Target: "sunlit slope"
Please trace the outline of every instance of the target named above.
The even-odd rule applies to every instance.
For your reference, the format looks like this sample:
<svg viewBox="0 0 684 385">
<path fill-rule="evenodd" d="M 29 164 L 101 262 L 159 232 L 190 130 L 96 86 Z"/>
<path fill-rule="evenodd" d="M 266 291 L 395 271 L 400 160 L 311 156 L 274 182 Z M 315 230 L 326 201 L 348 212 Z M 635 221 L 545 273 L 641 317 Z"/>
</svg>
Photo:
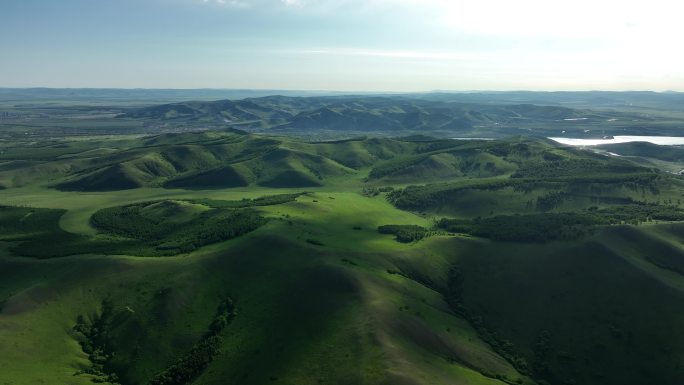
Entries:
<svg viewBox="0 0 684 385">
<path fill-rule="evenodd" d="M 292 384 L 343 383 L 454 383 L 495 384 L 494 373 L 519 378 L 515 370 L 480 340 L 470 326 L 449 309 L 441 295 L 396 273 L 390 258 L 425 253 L 421 247 L 404 246 L 374 231 L 385 219 L 394 223 L 424 223 L 421 218 L 396 210 L 380 198 L 365 198 L 355 194 L 329 194 L 298 198 L 297 202 L 263 208 L 265 214 L 275 218 L 268 226 L 240 239 L 207 247 L 187 257 L 145 258 L 79 256 L 45 261 L 3 257 L 3 308 L 0 318 L 4 343 L 0 355 L 13 358 L 13 365 L 1 368 L 5 379 L 16 384 L 40 382 L 89 383 L 89 374 L 74 376 L 77 371 L 90 367 L 88 356 L 81 351 L 78 342 L 84 338 L 71 331 L 79 316 L 95 320 L 102 316 L 104 303 L 112 309 L 106 325 L 112 358 L 104 368 L 117 375 L 121 384 L 144 384 L 196 344 L 208 328 L 223 297 L 233 298 L 239 312 L 223 332 L 220 351 L 193 384 L 217 384 L 229 381 L 258 384 L 273 381 Z M 166 215 L 171 208 L 195 216 L 195 206 L 158 204 L 144 208 L 149 215 Z"/>
</svg>

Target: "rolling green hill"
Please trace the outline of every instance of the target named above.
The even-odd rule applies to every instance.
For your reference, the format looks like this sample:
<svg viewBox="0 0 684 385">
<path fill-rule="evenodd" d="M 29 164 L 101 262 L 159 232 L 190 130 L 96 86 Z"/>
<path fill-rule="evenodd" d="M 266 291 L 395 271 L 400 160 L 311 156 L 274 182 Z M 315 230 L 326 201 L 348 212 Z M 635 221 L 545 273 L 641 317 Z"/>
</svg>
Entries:
<svg viewBox="0 0 684 385">
<path fill-rule="evenodd" d="M 362 137 L 322 142 L 225 130 L 136 137 L 12 141 L 0 157 L 0 282 L 0 384 L 216 385 L 221 384 L 520 385 L 679 385 L 684 377 L 684 179 L 628 156 L 618 157 L 559 146 L 548 140 L 520 137 L 497 140 L 440 140 L 424 136 L 397 138 Z M 195 113 L 174 107 L 163 113 L 178 119 L 196 119 Z M 345 100 L 343 106 L 321 108 L 367 109 L 382 99 L 373 99 L 361 106 Z M 521 114 L 554 113 L 516 105 L 505 109 Z M 235 116 L 254 105 L 225 103 Z M 308 100 L 288 98 L 291 116 Z M 375 105 L 376 113 L 399 116 L 405 113 Z M 282 98 L 270 98 L 269 103 L 284 104 Z"/>
<path fill-rule="evenodd" d="M 194 189 L 259 186 L 291 188 L 325 186 L 351 179 L 361 184 L 364 179 L 371 184 L 406 184 L 450 180 L 481 179 L 496 183 L 507 180 L 507 185 L 515 185 L 522 179 L 553 180 L 555 184 L 561 180 L 571 184 L 589 183 L 592 176 L 628 179 L 656 177 L 651 167 L 644 167 L 628 161 L 567 148 L 559 148 L 546 140 L 524 139 L 511 139 L 500 141 L 472 140 L 439 140 L 431 138 L 380 139 L 364 137 L 339 141 L 303 142 L 282 137 L 261 136 L 233 130 L 207 133 L 166 134 L 142 139 L 138 142 L 114 143 L 106 154 L 95 155 L 78 144 L 58 142 L 39 145 L 28 143 L 14 147 L 12 152 L 1 155 L 7 166 L 0 169 L 0 181 L 4 187 L 18 187 L 41 183 L 66 191 L 111 191 L 144 187 L 160 187 Z M 41 159 L 37 161 L 17 159 L 16 152 L 31 152 L 30 159 Z"/>
</svg>

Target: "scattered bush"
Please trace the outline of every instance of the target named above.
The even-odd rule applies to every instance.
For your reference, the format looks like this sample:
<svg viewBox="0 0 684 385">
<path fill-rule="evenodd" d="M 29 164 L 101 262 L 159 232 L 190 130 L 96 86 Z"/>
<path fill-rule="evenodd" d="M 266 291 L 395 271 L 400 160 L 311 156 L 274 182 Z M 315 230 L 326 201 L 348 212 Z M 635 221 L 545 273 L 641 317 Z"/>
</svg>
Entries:
<svg viewBox="0 0 684 385">
<path fill-rule="evenodd" d="M 378 232 L 382 234 L 390 234 L 395 235 L 395 239 L 400 242 L 404 243 L 408 243 L 420 240 L 424 238 L 428 235 L 428 231 L 424 228 L 420 226 L 414 225 L 386 225 L 378 227 Z"/>
<path fill-rule="evenodd" d="M 325 245 L 321 242 L 315 239 L 306 239 L 306 242 L 313 245 L 318 246 L 323 246 Z"/>
</svg>

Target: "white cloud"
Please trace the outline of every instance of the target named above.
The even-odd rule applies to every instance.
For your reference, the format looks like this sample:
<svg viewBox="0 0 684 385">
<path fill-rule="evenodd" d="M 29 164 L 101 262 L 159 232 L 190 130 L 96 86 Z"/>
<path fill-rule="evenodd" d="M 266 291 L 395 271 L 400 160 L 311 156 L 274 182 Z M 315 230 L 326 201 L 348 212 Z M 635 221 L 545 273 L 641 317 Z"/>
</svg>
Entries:
<svg viewBox="0 0 684 385">
<path fill-rule="evenodd" d="M 283 5 L 289 7 L 303 7 L 309 3 L 308 1 L 304 0 L 202 0 L 202 3 L 207 4 L 214 4 L 242 8 L 252 8 L 257 9 L 260 7 L 266 7 L 276 5 Z"/>
<path fill-rule="evenodd" d="M 562 1 L 536 0 L 243 0 L 254 9 L 267 9 L 282 12 L 284 7 L 318 20 L 329 18 L 332 24 L 354 27 L 368 34 L 363 39 L 357 33 L 339 32 L 350 38 L 331 39 L 330 46 L 324 42 L 304 50 L 291 49 L 288 53 L 299 55 L 313 62 L 324 62 L 328 67 L 341 63 L 355 63 L 362 72 L 368 64 L 384 68 L 407 68 L 407 73 L 430 74 L 435 70 L 443 80 L 460 73 L 483 82 L 503 81 L 536 84 L 548 84 L 550 88 L 583 88 L 614 84 L 630 85 L 653 84 L 661 88 L 680 88 L 684 65 L 684 51 L 679 49 L 684 26 L 679 20 L 684 11 L 684 2 L 672 0 L 584 0 Z M 295 41 L 291 47 L 306 47 L 307 41 Z M 394 35 L 392 28 L 402 28 Z"/>
<path fill-rule="evenodd" d="M 356 48 L 331 48 L 327 49 L 313 49 L 294 52 L 296 53 L 314 55 L 319 55 L 361 57 L 369 57 L 412 60 L 424 60 L 425 62 L 434 61 L 445 61 L 460 60 L 458 61 L 473 60 L 482 57 L 482 54 L 462 52 L 448 52 L 426 51 L 396 50 L 384 50 Z"/>
<path fill-rule="evenodd" d="M 684 10 L 684 4 L 678 0 L 651 0 L 647 2 L 640 0 L 584 0 L 562 1 L 535 0 L 339 0 L 251 0 L 260 5 L 276 3 L 304 8 L 331 10 L 342 8 L 352 12 L 361 12 L 369 10 L 404 10 L 407 17 L 414 16 L 419 17 L 432 16 L 434 21 L 441 25 L 470 33 L 486 35 L 511 34 L 519 36 L 533 36 L 537 35 L 563 37 L 606 35 L 618 35 L 635 31 L 658 33 L 676 30 L 681 31 L 684 25 L 679 21 Z"/>
<path fill-rule="evenodd" d="M 295 6 L 300 7 L 305 5 L 305 2 L 302 0 L 280 0 L 281 2 L 287 6 Z"/>
<path fill-rule="evenodd" d="M 245 1 L 239 0 L 202 0 L 203 3 L 208 4 L 216 4 L 224 6 L 228 6 L 238 8 L 246 8 L 250 7 L 251 4 L 246 0 Z"/>
</svg>

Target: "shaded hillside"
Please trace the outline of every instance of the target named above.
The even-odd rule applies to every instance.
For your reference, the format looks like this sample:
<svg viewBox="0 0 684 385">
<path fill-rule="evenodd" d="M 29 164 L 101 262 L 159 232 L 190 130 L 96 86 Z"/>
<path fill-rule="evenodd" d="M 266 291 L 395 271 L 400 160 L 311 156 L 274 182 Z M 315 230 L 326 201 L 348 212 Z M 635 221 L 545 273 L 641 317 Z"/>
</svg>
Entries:
<svg viewBox="0 0 684 385">
<path fill-rule="evenodd" d="M 681 337 L 682 330 L 677 326 L 684 318 L 681 308 L 681 290 L 670 287 L 661 280 L 667 275 L 643 258 L 656 251 L 636 240 L 644 236 L 628 228 L 615 228 L 583 243 L 558 243 L 542 246 L 473 242 L 458 242 L 459 252 L 451 271 L 446 290 L 454 308 L 468 317 L 493 346 L 514 359 L 519 369 L 533 377 L 541 384 L 633 385 L 653 381 L 660 384 L 678 384 L 684 374 L 679 357 L 670 353 L 682 350 Z M 636 248 L 628 255 L 620 244 L 630 237 L 637 238 L 628 242 Z M 669 258 L 684 258 L 681 248 L 670 252 Z M 643 311 L 643 304 L 648 304 L 649 311 Z"/>
<path fill-rule="evenodd" d="M 249 185 L 249 180 L 247 179 L 232 167 L 229 166 L 191 174 L 176 178 L 165 183 L 164 187 L 173 188 L 203 189 L 220 188 L 224 188 L 243 187 Z"/>
</svg>

